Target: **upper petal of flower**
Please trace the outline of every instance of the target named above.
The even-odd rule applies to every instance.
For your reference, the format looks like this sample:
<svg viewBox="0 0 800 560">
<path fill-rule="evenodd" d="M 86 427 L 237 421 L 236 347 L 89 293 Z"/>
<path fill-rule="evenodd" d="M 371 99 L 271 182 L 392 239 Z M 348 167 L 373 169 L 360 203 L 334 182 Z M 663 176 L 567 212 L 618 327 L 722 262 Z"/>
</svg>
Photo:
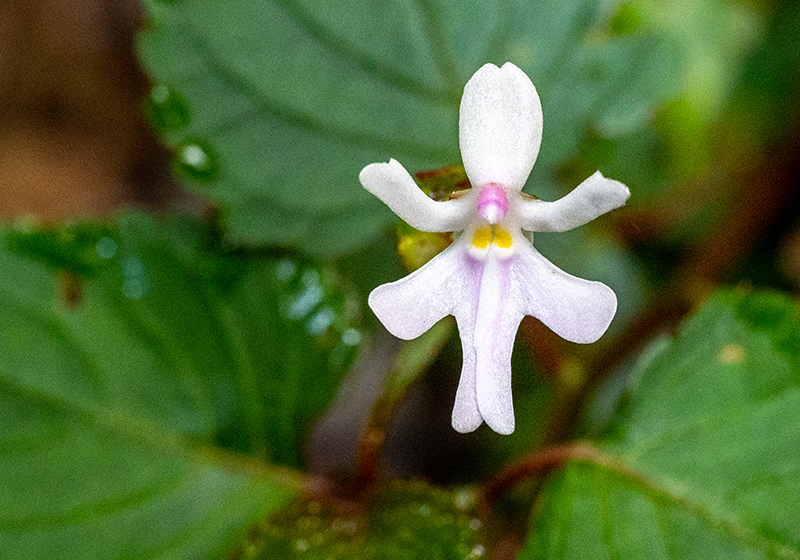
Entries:
<svg viewBox="0 0 800 560">
<path fill-rule="evenodd" d="M 612 289 L 600 282 L 585 280 L 569 275 L 552 264 L 529 244 L 524 244 L 511 259 L 511 281 L 512 295 L 507 307 L 519 309 L 524 315 L 530 315 L 538 319 L 562 338 L 577 343 L 591 343 L 599 339 L 607 329 L 616 312 L 617 300 Z"/>
<path fill-rule="evenodd" d="M 367 166 L 360 172 L 359 179 L 364 188 L 381 200 L 402 219 L 418 230 L 430 232 L 444 232 L 459 231 L 465 228 L 474 212 L 474 197 L 467 196 L 449 201 L 434 201 L 425 195 L 405 168 L 393 158 L 387 163 L 374 163 Z"/>
<path fill-rule="evenodd" d="M 462 158 L 466 172 L 473 186 L 479 188 L 491 182 L 499 183 L 507 188 L 519 190 L 523 187 L 538 154 L 542 133 L 542 109 L 536 89 L 526 74 L 513 64 L 507 63 L 500 68 L 492 64 L 486 64 L 476 72 L 465 86 L 460 108 L 459 135 Z"/>
<path fill-rule="evenodd" d="M 554 202 L 546 202 L 534 199 L 528 200 L 520 198 L 516 200 L 515 211 L 519 226 L 524 230 L 543 232 L 557 232 L 566 231 L 584 224 L 613 209 L 623 206 L 631 194 L 629 190 L 623 183 L 604 177 L 598 170 L 564 197 Z"/>
</svg>

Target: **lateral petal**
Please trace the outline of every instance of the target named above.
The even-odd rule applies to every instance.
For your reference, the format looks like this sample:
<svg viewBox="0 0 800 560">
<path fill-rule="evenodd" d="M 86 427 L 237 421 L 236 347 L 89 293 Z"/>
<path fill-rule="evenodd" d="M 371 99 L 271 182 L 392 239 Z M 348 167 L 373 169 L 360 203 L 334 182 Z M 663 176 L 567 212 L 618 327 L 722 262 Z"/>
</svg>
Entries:
<svg viewBox="0 0 800 560">
<path fill-rule="evenodd" d="M 469 294 L 471 278 L 481 273 L 467 253 L 465 243 L 459 239 L 419 269 L 399 280 L 379 286 L 370 293 L 368 300 L 369 306 L 389 332 L 401 339 L 409 340 L 419 336 L 447 315 L 453 314 L 458 303 Z"/>
<path fill-rule="evenodd" d="M 374 163 L 366 166 L 359 175 L 359 179 L 364 188 L 384 202 L 396 214 L 410 225 L 418 230 L 430 232 L 447 232 L 464 230 L 474 211 L 475 203 L 471 195 L 448 201 L 434 201 L 425 195 L 405 168 L 393 158 L 387 163 Z"/>
<path fill-rule="evenodd" d="M 563 198 L 553 202 L 546 202 L 534 199 L 528 200 L 520 198 L 515 201 L 514 207 L 519 226 L 525 230 L 537 232 L 560 232 L 569 230 L 584 224 L 611 210 L 623 206 L 631 194 L 629 189 L 622 183 L 605 177 L 598 171 L 585 180 Z"/>
<path fill-rule="evenodd" d="M 511 284 L 516 305 L 527 315 L 535 317 L 564 339 L 578 343 L 588 343 L 595 342 L 604 334 L 615 314 L 617 306 L 617 299 L 612 289 L 600 282 L 581 279 L 560 270 L 527 243 L 511 259 Z"/>
<path fill-rule="evenodd" d="M 465 86 L 460 107 L 459 130 L 460 147 L 465 170 L 473 186 L 479 188 L 493 182 L 510 189 L 520 190 L 525 183 L 538 154 L 542 133 L 542 108 L 536 89 L 526 74 L 513 64 L 507 63 L 500 68 L 492 64 L 486 64 L 477 71 Z"/>
</svg>

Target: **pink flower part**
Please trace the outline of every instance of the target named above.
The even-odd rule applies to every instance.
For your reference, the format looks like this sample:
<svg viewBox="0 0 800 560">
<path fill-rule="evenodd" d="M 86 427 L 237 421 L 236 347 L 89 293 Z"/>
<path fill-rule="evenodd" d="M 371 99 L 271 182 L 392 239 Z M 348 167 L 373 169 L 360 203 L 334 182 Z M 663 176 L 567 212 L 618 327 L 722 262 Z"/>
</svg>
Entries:
<svg viewBox="0 0 800 560">
<path fill-rule="evenodd" d="M 508 210 L 508 200 L 503 187 L 495 183 L 490 183 L 483 188 L 479 196 L 477 206 L 479 215 L 493 225 L 497 223 L 504 218 Z"/>
</svg>

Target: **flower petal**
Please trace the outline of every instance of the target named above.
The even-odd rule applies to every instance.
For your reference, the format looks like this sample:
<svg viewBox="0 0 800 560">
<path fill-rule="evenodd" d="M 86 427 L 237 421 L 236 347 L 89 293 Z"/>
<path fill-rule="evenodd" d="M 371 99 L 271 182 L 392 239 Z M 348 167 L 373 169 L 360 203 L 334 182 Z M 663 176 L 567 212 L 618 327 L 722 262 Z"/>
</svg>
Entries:
<svg viewBox="0 0 800 560">
<path fill-rule="evenodd" d="M 483 418 L 479 410 L 476 388 L 476 353 L 474 345 L 474 330 L 479 286 L 477 280 L 474 284 L 475 293 L 473 299 L 468 296 L 464 297 L 464 304 L 455 312 L 462 346 L 463 358 L 463 363 L 451 420 L 453 428 L 460 433 L 469 433 L 478 428 L 483 422 Z"/>
<path fill-rule="evenodd" d="M 406 340 L 418 337 L 446 315 L 452 314 L 456 316 L 463 349 L 463 367 L 452 416 L 453 428 L 462 433 L 472 432 L 484 421 L 478 409 L 475 385 L 475 354 L 473 334 L 479 294 L 482 264 L 468 255 L 468 238 L 460 238 L 444 251 L 409 276 L 394 282 L 382 285 L 372 291 L 368 300 L 370 307 L 382 323 L 393 335 Z"/>
<path fill-rule="evenodd" d="M 537 318 L 557 334 L 567 340 L 578 343 L 591 343 L 600 338 L 607 329 L 616 312 L 617 300 L 613 290 L 600 282 L 584 280 L 565 273 L 547 260 L 531 246 L 526 244 L 511 260 L 511 277 L 512 297 L 525 314 Z"/>
<path fill-rule="evenodd" d="M 480 288 L 478 311 L 475 324 L 474 343 L 476 355 L 476 388 L 479 410 L 483 418 L 492 429 L 501 434 L 509 434 L 514 431 L 515 425 L 511 386 L 511 357 L 517 330 L 524 313 L 519 305 L 520 302 L 512 297 L 515 291 L 512 263 L 511 259 L 500 259 L 491 251 L 485 262 Z"/>
<path fill-rule="evenodd" d="M 437 202 L 426 196 L 405 168 L 393 158 L 387 163 L 374 163 L 367 166 L 360 172 L 359 179 L 364 188 L 381 200 L 402 219 L 416 229 L 429 232 L 446 232 L 463 230 L 470 219 L 474 205 L 473 197 L 467 196 L 449 201 Z"/>
<path fill-rule="evenodd" d="M 486 64 L 476 72 L 465 86 L 460 107 L 459 134 L 461 154 L 466 172 L 473 186 L 479 188 L 491 182 L 498 183 L 507 188 L 520 190 L 525 183 L 538 154 L 542 133 L 542 113 L 540 101 L 535 88 L 525 73 L 511 63 L 505 63 L 501 69 L 492 64 Z"/>
<path fill-rule="evenodd" d="M 401 339 L 409 340 L 419 336 L 444 317 L 453 313 L 458 303 L 469 296 L 470 286 L 476 273 L 475 262 L 468 256 L 464 242 L 458 240 L 419 269 L 402 279 L 379 286 L 370 293 L 368 300 L 369 306 L 389 332 Z"/>
<path fill-rule="evenodd" d="M 598 170 L 564 197 L 554 202 L 546 202 L 538 200 L 517 199 L 514 206 L 519 226 L 523 229 L 537 232 L 557 232 L 566 231 L 584 224 L 613 209 L 623 206 L 631 194 L 629 190 L 623 183 L 604 177 Z"/>
</svg>

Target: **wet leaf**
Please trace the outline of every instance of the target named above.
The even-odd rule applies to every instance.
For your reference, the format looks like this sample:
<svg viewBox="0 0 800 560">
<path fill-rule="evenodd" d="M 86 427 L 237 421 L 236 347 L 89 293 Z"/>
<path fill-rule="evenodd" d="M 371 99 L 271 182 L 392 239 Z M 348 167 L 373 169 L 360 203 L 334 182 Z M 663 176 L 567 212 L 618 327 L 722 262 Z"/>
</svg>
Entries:
<svg viewBox="0 0 800 560">
<path fill-rule="evenodd" d="M 669 97 L 680 68 L 671 54 L 673 45 L 656 32 L 621 33 L 614 6 L 593 0 L 574 2 L 516 0 L 464 3 L 451 0 L 313 2 L 309 0 L 183 0 L 168 2 L 146 1 L 150 22 L 140 39 L 141 58 L 158 86 L 185 99 L 179 117 L 156 120 L 183 123 L 183 114 L 192 115 L 180 133 L 163 134 L 165 142 L 183 147 L 188 141 L 206 147 L 218 166 L 218 173 L 198 175 L 184 168 L 190 186 L 222 205 L 230 238 L 243 243 L 292 245 L 316 254 L 342 253 L 375 240 L 379 230 L 397 221 L 391 212 L 358 185 L 358 172 L 368 163 L 396 158 L 412 172 L 460 164 L 457 127 L 458 105 L 464 83 L 483 63 L 513 61 L 530 75 L 542 97 L 545 119 L 544 143 L 529 185 L 532 194 L 540 194 L 537 185 L 551 178 L 554 167 L 573 157 L 586 130 L 598 128 L 616 134 L 637 129 L 648 119 L 653 107 Z M 187 150 L 180 148 L 175 156 L 184 163 Z"/>
<path fill-rule="evenodd" d="M 647 363 L 623 407 L 617 412 L 608 436 L 595 443 L 595 451 L 583 459 L 570 462 L 548 484 L 539 504 L 530 539 L 520 558 L 526 560 L 541 558 L 800 558 L 800 470 L 800 422 L 800 364 L 797 353 L 800 318 L 794 302 L 775 294 L 745 295 L 730 293 L 715 298 L 687 325 L 682 334 Z"/>
<path fill-rule="evenodd" d="M 0 260 L 0 475 L 0 558 L 221 558 L 242 539 L 249 525 L 279 509 L 300 491 L 301 475 L 269 464 L 299 465 L 306 430 L 329 402 L 359 341 L 352 305 L 329 271 L 291 258 L 259 258 L 223 250 L 204 226 L 189 217 L 160 222 L 143 215 L 125 215 L 112 226 L 94 229 L 90 226 L 4 231 Z M 74 271 L 83 293 L 79 302 L 62 302 L 59 284 L 63 269 Z M 97 233 L 92 235 L 68 235 L 76 231 Z"/>
</svg>

